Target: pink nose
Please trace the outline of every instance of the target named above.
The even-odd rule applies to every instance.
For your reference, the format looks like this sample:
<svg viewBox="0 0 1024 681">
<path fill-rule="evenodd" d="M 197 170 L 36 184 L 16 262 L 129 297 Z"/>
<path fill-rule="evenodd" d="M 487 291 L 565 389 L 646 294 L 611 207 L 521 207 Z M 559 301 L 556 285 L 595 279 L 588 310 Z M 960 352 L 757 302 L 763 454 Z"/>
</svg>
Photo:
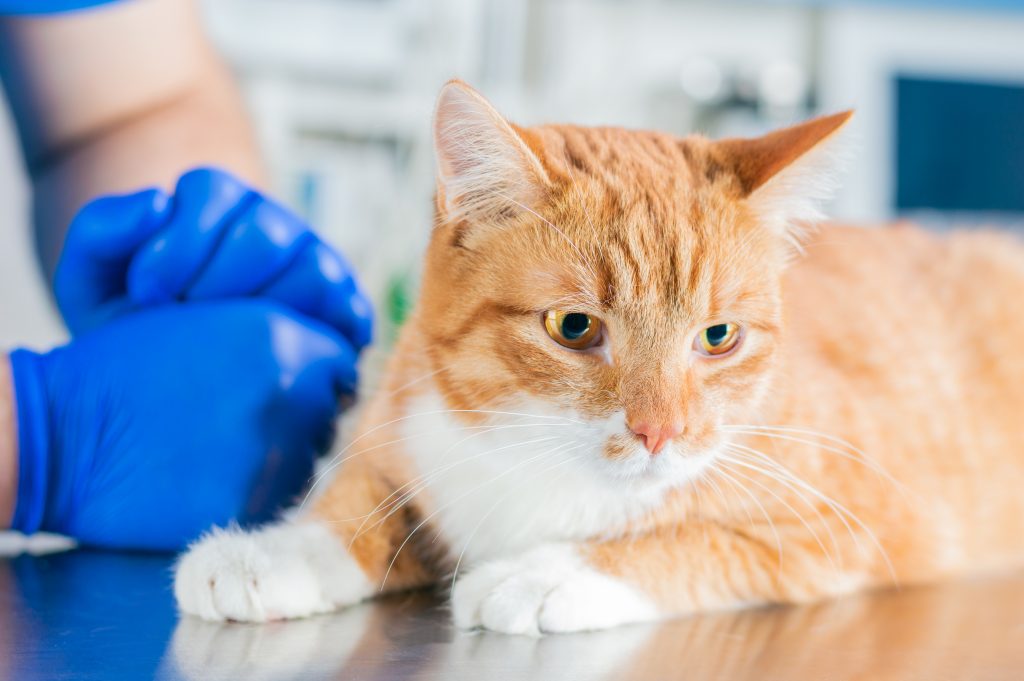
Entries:
<svg viewBox="0 0 1024 681">
<path fill-rule="evenodd" d="M 667 443 L 682 432 L 683 428 L 682 424 L 676 422 L 668 424 L 652 425 L 646 422 L 639 422 L 630 426 L 631 431 L 643 438 L 645 447 L 652 455 L 657 455 Z"/>
</svg>

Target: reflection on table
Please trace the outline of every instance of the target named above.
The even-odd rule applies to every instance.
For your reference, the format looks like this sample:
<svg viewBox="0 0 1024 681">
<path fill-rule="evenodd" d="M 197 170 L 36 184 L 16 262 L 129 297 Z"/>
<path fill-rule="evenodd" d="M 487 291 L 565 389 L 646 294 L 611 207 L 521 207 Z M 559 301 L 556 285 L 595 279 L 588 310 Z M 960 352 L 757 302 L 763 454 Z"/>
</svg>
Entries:
<svg viewBox="0 0 1024 681">
<path fill-rule="evenodd" d="M 667 679 L 929 679 L 1017 679 L 1024 668 L 1024 576 L 1009 576 L 861 596 L 814 606 L 721 613 L 654 625 L 626 627 L 609 631 L 533 639 L 453 630 L 442 601 L 429 594 L 408 594 L 323 617 L 264 625 L 214 624 L 176 616 L 170 586 L 172 560 L 167 557 L 77 551 L 44 557 L 21 556 L 0 562 L 0 679 L 51 679 L 66 676 L 89 678 L 228 680 L 315 679 Z"/>
</svg>

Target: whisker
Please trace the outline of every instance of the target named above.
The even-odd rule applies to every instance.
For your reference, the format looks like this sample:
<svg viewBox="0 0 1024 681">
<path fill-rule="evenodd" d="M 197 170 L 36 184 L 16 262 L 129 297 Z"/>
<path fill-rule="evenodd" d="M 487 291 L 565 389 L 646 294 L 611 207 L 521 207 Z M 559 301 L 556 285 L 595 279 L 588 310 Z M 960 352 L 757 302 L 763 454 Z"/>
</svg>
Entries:
<svg viewBox="0 0 1024 681">
<path fill-rule="evenodd" d="M 409 419 L 442 414 L 461 413 L 475 413 L 489 415 L 499 415 L 536 418 L 561 421 L 571 424 L 586 426 L 583 422 L 566 417 L 491 410 L 473 409 L 444 409 L 417 413 L 403 416 L 378 425 L 363 433 L 357 437 L 332 458 L 332 462 L 315 476 L 312 486 L 303 499 L 299 507 L 303 507 L 319 483 L 331 472 L 339 466 L 350 460 L 362 455 L 371 449 L 359 451 L 347 457 L 343 456 L 360 441 L 383 428 Z M 400 438 L 399 441 L 410 438 Z"/>
<path fill-rule="evenodd" d="M 428 515 L 417 524 L 397 549 L 387 569 L 381 585 L 381 590 L 383 590 L 389 575 L 399 555 L 415 533 L 434 517 L 464 498 L 479 491 L 485 486 L 491 484 L 524 466 L 540 458 L 553 454 L 569 443 L 565 443 L 550 450 L 542 452 L 519 463 L 451 500 Z M 587 443 L 579 443 L 573 447 L 582 447 Z"/>
<path fill-rule="evenodd" d="M 730 446 L 730 451 L 740 457 L 743 463 L 734 459 L 730 460 L 749 469 L 757 471 L 775 481 L 780 483 L 787 489 L 796 495 L 816 516 L 829 535 L 832 545 L 841 553 L 838 542 L 829 524 L 818 508 L 799 488 L 792 485 L 787 481 L 799 479 L 796 475 L 763 453 L 755 460 L 746 450 L 750 448 L 738 449 L 738 445 Z M 766 469 L 758 467 L 756 463 L 762 463 L 770 467 Z"/>
<path fill-rule="evenodd" d="M 778 575 L 781 575 L 784 557 L 782 541 L 776 526 L 773 520 L 761 502 L 747 487 L 727 473 L 719 468 L 716 462 L 715 472 L 721 475 L 731 485 L 734 490 L 738 489 L 747 494 L 759 509 L 769 526 L 773 534 L 776 541 L 778 556 Z M 752 516 L 744 507 L 752 527 L 755 527 Z"/>
<path fill-rule="evenodd" d="M 353 522 L 361 519 L 366 521 L 385 506 L 389 506 L 388 501 L 397 494 L 401 493 L 404 488 L 415 485 L 438 472 L 444 472 L 435 468 L 431 472 L 416 476 L 394 490 L 371 511 L 364 515 L 343 519 L 338 519 L 330 521 L 335 523 L 348 522 Z M 512 447 L 557 439 L 559 435 L 553 435 L 515 443 L 495 449 L 487 450 L 481 453 L 471 455 L 454 463 L 445 465 L 442 469 L 447 469 L 474 458 Z M 362 526 L 356 532 L 357 537 Z"/>
<path fill-rule="evenodd" d="M 728 512 L 730 507 L 729 503 L 721 489 L 717 483 L 709 474 L 713 468 L 707 470 L 701 471 L 696 480 L 696 482 L 707 485 L 711 488 L 722 502 L 723 511 Z M 748 510 L 744 506 L 744 511 Z"/>
<path fill-rule="evenodd" d="M 693 491 L 697 507 L 696 512 L 698 518 L 704 518 L 705 514 L 703 510 L 702 496 L 694 478 L 688 481 L 689 488 Z M 705 537 L 705 543 L 706 541 L 706 523 L 701 523 Z"/>
<path fill-rule="evenodd" d="M 882 546 L 874 532 L 861 521 L 859 517 L 842 504 L 826 495 L 763 453 L 748 447 L 732 444 L 774 467 L 779 473 L 814 496 L 831 509 L 838 519 L 843 523 L 859 550 L 864 551 L 856 535 L 846 518 L 855 523 L 868 537 L 885 562 L 894 584 L 898 583 L 895 571 L 887 552 Z M 769 472 L 750 463 L 740 464 L 758 470 L 769 476 Z"/>
<path fill-rule="evenodd" d="M 791 486 L 775 474 L 786 475 L 793 478 L 795 475 L 790 471 L 767 455 L 762 452 L 758 461 L 770 466 L 770 471 L 760 471 L 771 479 L 781 483 L 798 497 L 802 503 L 814 513 L 828 534 L 832 545 L 840 556 L 840 563 L 842 563 L 842 554 L 838 541 L 829 524 L 816 506 L 798 489 Z M 750 455 L 746 452 L 755 450 L 734 443 L 730 443 L 725 446 L 731 453 L 735 454 L 745 461 L 752 462 Z M 740 463 L 730 458 L 725 457 L 735 463 Z"/>
<path fill-rule="evenodd" d="M 907 489 L 906 485 L 889 474 L 881 464 L 858 448 L 846 441 L 839 438 L 815 431 L 789 427 L 767 426 L 724 426 L 724 430 L 741 434 L 771 438 L 805 444 L 809 446 L 817 447 L 863 465 L 873 471 L 876 475 L 884 478 L 905 493 Z M 786 434 L 791 432 L 812 435 L 847 447 L 849 451 L 842 450 L 822 443 Z"/>
<path fill-rule="evenodd" d="M 399 510 L 406 505 L 416 496 L 428 487 L 446 472 L 471 461 L 511 448 L 543 441 L 558 439 L 559 435 L 529 441 L 514 443 L 493 449 L 482 451 L 459 460 L 445 465 L 413 480 L 415 488 L 403 494 L 401 498 L 395 502 L 390 510 L 372 526 L 368 527 L 365 531 L 370 531 L 384 523 Z M 367 518 L 354 535 L 349 547 L 359 538 L 363 527 L 369 518 Z"/>
<path fill-rule="evenodd" d="M 848 441 L 844 439 L 824 432 L 802 427 L 783 425 L 739 424 L 728 424 L 722 427 L 727 430 L 735 430 L 739 429 L 748 430 L 762 430 L 799 433 L 815 436 L 844 446 L 868 460 L 873 460 L 867 456 L 865 452 Z"/>
<path fill-rule="evenodd" d="M 733 463 L 739 465 L 745 465 L 741 462 L 728 457 L 722 457 L 727 463 L 722 464 L 729 472 L 742 478 L 758 486 L 774 498 L 795 516 L 804 526 L 814 539 L 829 562 L 834 572 L 841 572 L 834 559 L 832 553 L 825 545 L 818 534 L 800 513 L 773 490 L 759 481 L 728 465 L 728 463 Z M 839 551 L 838 544 L 836 544 L 836 551 Z M 840 552 L 840 562 L 842 557 Z"/>
<path fill-rule="evenodd" d="M 499 498 L 481 518 L 474 527 L 467 539 L 459 555 L 454 567 L 451 581 L 450 594 L 454 591 L 456 581 L 459 569 L 473 539 L 481 528 L 486 520 L 511 493 L 519 490 L 514 487 L 508 490 L 503 494 Z M 543 469 L 533 476 L 532 480 L 542 475 L 586 456 L 588 454 L 584 453 L 558 462 L 554 465 Z"/>
</svg>

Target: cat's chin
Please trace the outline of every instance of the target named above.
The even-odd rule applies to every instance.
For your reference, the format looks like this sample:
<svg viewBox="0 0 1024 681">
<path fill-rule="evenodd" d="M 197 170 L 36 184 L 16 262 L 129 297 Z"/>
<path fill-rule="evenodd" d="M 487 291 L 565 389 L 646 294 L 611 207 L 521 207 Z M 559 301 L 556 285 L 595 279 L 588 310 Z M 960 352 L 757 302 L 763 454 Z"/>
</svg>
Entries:
<svg viewBox="0 0 1024 681">
<path fill-rule="evenodd" d="M 698 479 L 712 465 L 717 452 L 713 450 L 697 453 L 683 453 L 671 446 L 662 453 L 652 457 L 640 446 L 631 456 L 608 467 L 609 472 L 620 484 L 624 482 L 638 492 L 665 491 L 672 488 L 681 487 Z"/>
</svg>

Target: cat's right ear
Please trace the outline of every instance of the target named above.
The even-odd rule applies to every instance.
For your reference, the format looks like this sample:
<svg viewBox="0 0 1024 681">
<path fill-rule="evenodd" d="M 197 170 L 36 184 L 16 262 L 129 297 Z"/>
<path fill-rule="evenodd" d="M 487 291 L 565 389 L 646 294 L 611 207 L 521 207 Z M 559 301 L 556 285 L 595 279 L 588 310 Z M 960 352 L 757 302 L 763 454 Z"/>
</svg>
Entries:
<svg viewBox="0 0 1024 681">
<path fill-rule="evenodd" d="M 531 211 L 542 195 L 549 181 L 543 166 L 518 133 L 480 94 L 461 81 L 453 80 L 446 84 L 439 95 L 435 111 L 433 128 L 438 177 L 438 206 L 446 223 L 463 221 L 494 223 L 503 221 L 524 211 Z"/>
</svg>

